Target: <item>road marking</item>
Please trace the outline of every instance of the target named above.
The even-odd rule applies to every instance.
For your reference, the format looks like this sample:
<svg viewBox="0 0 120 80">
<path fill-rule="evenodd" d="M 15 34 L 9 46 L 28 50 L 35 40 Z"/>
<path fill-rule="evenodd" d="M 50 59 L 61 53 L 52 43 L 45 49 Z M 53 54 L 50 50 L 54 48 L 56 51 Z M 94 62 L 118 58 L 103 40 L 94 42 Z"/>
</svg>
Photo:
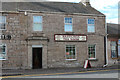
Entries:
<svg viewBox="0 0 120 80">
<path fill-rule="evenodd" d="M 24 77 L 37 76 L 41 76 L 54 75 L 60 75 L 67 74 L 71 74 L 84 73 L 97 72 L 112 71 L 113 70 L 120 70 L 120 69 L 112 69 L 108 70 L 102 70 L 90 71 L 77 72 L 72 72 L 60 73 L 54 73 L 42 74 L 37 74 L 25 75 L 13 76 L 8 76 L 0 77 L 1 78 L 13 78 Z"/>
</svg>

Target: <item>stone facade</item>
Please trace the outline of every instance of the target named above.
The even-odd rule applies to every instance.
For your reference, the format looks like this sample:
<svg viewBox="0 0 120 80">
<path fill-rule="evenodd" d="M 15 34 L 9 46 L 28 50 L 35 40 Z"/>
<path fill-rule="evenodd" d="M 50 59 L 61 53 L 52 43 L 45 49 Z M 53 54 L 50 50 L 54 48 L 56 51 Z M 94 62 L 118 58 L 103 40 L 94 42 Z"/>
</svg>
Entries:
<svg viewBox="0 0 120 80">
<path fill-rule="evenodd" d="M 94 15 L 74 14 L 54 13 L 40 13 L 28 12 L 28 14 L 24 16 L 24 12 L 13 12 L 11 13 L 7 12 L 2 14 L 6 16 L 6 30 L 1 31 L 2 34 L 8 34 L 12 35 L 11 40 L 2 40 L 2 43 L 5 43 L 7 46 L 7 59 L 2 61 L 3 63 L 3 69 L 32 69 L 32 46 L 36 45 L 37 46 L 41 46 L 43 50 L 42 53 L 42 67 L 45 68 L 67 67 L 83 67 L 84 63 L 85 60 L 88 59 L 88 45 L 91 44 L 95 44 L 96 46 L 96 59 L 94 60 L 90 60 L 91 65 L 92 67 L 103 66 L 104 64 L 104 47 L 105 27 L 105 16 L 98 15 Z M 54 39 L 54 35 L 56 34 L 83 34 L 87 35 L 87 41 L 85 42 L 55 42 Z M 66 45 L 75 45 L 76 47 L 76 60 L 66 60 L 65 55 L 65 49 Z M 33 31 L 32 27 L 33 21 L 33 16 L 42 16 L 43 18 L 43 31 Z M 64 18 L 67 17 L 72 17 L 73 19 L 73 32 L 65 32 L 64 29 Z M 95 33 L 88 33 L 87 30 L 87 20 L 89 18 L 91 18 L 95 19 Z"/>
</svg>

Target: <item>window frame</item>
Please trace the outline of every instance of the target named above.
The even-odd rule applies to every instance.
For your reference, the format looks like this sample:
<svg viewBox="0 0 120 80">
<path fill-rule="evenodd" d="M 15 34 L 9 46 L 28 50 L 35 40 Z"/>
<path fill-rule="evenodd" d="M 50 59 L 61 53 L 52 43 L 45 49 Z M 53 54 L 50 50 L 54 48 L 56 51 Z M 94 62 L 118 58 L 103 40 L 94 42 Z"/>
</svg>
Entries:
<svg viewBox="0 0 120 80">
<path fill-rule="evenodd" d="M 0 24 L 5 24 L 4 28 L 5 26 L 5 29 L 1 29 L 0 27 L 0 31 L 5 30 L 6 30 L 6 19 L 7 21 L 6 16 L 2 15 L 0 15 L 0 16 L 5 18 L 5 22 L 3 23 L 4 22 L 0 22 Z"/>
<path fill-rule="evenodd" d="M 77 56 L 76 49 L 76 45 L 65 45 L 65 60 L 72 61 L 77 60 Z M 66 46 L 75 46 L 75 59 L 67 59 L 66 54 Z"/>
<path fill-rule="evenodd" d="M 37 15 L 39 16 L 35 15 L 33 16 L 32 17 L 33 22 L 32 26 L 32 30 L 36 32 L 38 31 L 41 32 L 43 31 L 43 22 L 43 16 L 41 16 Z M 41 28 L 42 30 L 34 30 L 34 24 L 39 24 L 41 24 L 42 26 Z M 35 23 L 34 20 L 34 16 L 39 17 L 41 17 L 42 18 L 42 22 L 37 22 Z"/>
<path fill-rule="evenodd" d="M 95 18 L 94 20 L 94 24 L 88 24 L 88 20 L 90 19 L 94 19 L 92 18 L 88 18 L 87 21 L 87 32 L 90 33 L 95 33 L 96 31 L 95 22 Z M 88 26 L 91 25 L 89 26 L 94 25 L 94 32 L 89 32 L 88 30 Z"/>
<path fill-rule="evenodd" d="M 64 17 L 64 32 L 73 32 L 73 18 L 71 17 Z M 65 31 L 65 25 L 72 25 L 72 31 Z M 65 23 L 65 18 L 71 18 L 72 19 L 72 23 Z"/>
<path fill-rule="evenodd" d="M 89 44 L 88 47 L 88 59 L 91 60 L 96 60 L 96 44 Z M 89 46 L 91 45 L 95 45 L 95 58 L 89 58 Z"/>
<path fill-rule="evenodd" d="M 1 44 L 0 45 L 0 46 L 4 44 L 6 48 L 5 49 L 6 54 L 5 55 L 5 59 L 0 59 L 1 60 L 7 60 L 7 45 L 3 43 Z"/>
</svg>

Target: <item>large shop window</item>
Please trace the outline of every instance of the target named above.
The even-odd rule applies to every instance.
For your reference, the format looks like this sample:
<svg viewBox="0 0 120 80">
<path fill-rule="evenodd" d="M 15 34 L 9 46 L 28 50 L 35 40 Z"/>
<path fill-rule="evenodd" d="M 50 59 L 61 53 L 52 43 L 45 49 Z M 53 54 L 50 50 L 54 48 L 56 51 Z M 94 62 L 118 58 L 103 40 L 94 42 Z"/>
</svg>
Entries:
<svg viewBox="0 0 120 80">
<path fill-rule="evenodd" d="M 75 57 L 76 53 L 75 49 L 75 45 L 66 45 L 66 60 L 72 60 L 77 59 Z"/>
<path fill-rule="evenodd" d="M 64 21 L 65 19 L 64 24 L 65 22 L 64 27 L 64 31 L 67 32 L 72 32 L 73 30 L 72 22 L 72 18 L 70 17 L 65 17 Z"/>
<path fill-rule="evenodd" d="M 120 38 L 118 41 L 118 57 L 120 57 Z"/>
<path fill-rule="evenodd" d="M 93 19 L 88 19 L 87 24 L 87 31 L 90 32 L 95 32 L 95 20 Z"/>
<path fill-rule="evenodd" d="M 5 29 L 6 24 L 5 26 L 6 22 L 6 16 L 0 16 L 0 30 L 5 30 L 6 28 Z"/>
<path fill-rule="evenodd" d="M 96 57 L 96 45 L 88 45 L 88 51 L 89 59 L 95 59 Z"/>
<path fill-rule="evenodd" d="M 113 58 L 117 58 L 117 45 L 116 41 L 111 41 L 111 57 Z"/>
<path fill-rule="evenodd" d="M 33 31 L 42 31 L 42 27 L 43 29 L 42 24 L 42 16 L 33 16 Z"/>
<path fill-rule="evenodd" d="M 6 45 L 4 44 L 0 44 L 0 60 L 5 60 L 6 58 Z"/>
</svg>

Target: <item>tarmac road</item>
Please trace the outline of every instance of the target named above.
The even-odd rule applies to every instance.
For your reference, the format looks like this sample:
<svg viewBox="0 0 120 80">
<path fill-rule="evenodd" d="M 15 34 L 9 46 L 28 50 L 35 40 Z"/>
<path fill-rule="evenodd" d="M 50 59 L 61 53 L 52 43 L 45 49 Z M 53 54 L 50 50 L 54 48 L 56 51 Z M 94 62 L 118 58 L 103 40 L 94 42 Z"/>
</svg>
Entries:
<svg viewBox="0 0 120 80">
<path fill-rule="evenodd" d="M 61 73 L 47 74 L 42 74 L 28 75 L 17 76 L 15 77 L 16 76 L 11 77 L 13 76 L 9 77 L 10 76 L 6 77 L 2 77 L 4 78 L 1 80 L 119 80 L 118 77 L 119 79 L 119 75 L 120 69 L 113 69 L 109 70 L 101 70 L 93 71 L 81 72 L 77 72 L 65 73 Z"/>
</svg>

